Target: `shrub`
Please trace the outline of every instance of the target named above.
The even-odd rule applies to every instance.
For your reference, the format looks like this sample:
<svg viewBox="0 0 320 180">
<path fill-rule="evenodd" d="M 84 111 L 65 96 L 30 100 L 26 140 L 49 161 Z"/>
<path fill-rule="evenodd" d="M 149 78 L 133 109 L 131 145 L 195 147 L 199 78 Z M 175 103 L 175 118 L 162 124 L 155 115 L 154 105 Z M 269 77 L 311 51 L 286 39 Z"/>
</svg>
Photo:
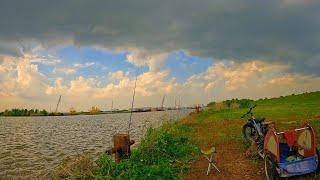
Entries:
<svg viewBox="0 0 320 180">
<path fill-rule="evenodd" d="M 228 107 L 230 108 L 232 105 L 233 104 L 239 104 L 239 107 L 242 108 L 246 108 L 250 107 L 250 105 L 255 101 L 248 99 L 233 99 L 229 100 L 223 101 L 227 106 Z"/>
<path fill-rule="evenodd" d="M 97 161 L 98 167 L 96 173 L 99 179 L 117 178 L 124 179 L 182 179 L 179 175 L 182 172 L 188 169 L 189 162 L 194 158 L 198 151 L 194 144 L 187 138 L 179 132 L 171 132 L 163 128 L 158 129 L 149 129 L 146 135 L 137 148 L 133 150 L 130 158 L 122 161 L 118 164 L 114 164 L 111 159 L 111 158 L 106 155 L 102 155 Z"/>
<path fill-rule="evenodd" d="M 87 158 L 78 158 L 77 162 L 81 164 L 69 163 L 65 161 L 56 169 L 55 178 L 86 179 L 153 179 L 183 179 L 179 174 L 188 170 L 190 161 L 195 160 L 197 157 L 199 150 L 192 141 L 186 137 L 185 133 L 192 131 L 194 129 L 186 125 L 163 125 L 162 127 L 155 129 L 150 128 L 135 150 L 134 148 L 129 159 L 123 160 L 119 164 L 114 163 L 110 155 L 103 154 L 93 163 L 92 158 L 89 162 Z"/>
<path fill-rule="evenodd" d="M 216 103 L 217 102 L 211 102 L 207 104 L 207 107 L 214 107 Z"/>
</svg>

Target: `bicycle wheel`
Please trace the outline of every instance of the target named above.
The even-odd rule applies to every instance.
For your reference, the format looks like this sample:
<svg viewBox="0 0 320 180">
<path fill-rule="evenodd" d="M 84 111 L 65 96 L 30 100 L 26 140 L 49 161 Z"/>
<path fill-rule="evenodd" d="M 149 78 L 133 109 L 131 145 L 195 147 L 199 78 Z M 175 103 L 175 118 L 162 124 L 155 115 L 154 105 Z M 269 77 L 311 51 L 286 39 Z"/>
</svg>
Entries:
<svg viewBox="0 0 320 180">
<path fill-rule="evenodd" d="M 248 123 L 244 125 L 242 129 L 242 133 L 246 142 L 246 143 L 250 145 L 253 142 L 251 141 L 255 141 L 255 138 L 256 140 L 258 134 L 255 129 L 251 124 Z"/>
</svg>

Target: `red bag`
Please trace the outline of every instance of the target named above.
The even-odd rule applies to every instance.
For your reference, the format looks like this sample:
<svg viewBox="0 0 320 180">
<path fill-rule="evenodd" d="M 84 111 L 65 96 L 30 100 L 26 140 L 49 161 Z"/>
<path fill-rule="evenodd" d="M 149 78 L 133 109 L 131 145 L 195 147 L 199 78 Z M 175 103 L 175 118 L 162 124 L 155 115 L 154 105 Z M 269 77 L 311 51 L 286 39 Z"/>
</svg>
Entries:
<svg viewBox="0 0 320 180">
<path fill-rule="evenodd" d="M 297 132 L 294 130 L 289 130 L 284 132 L 284 137 L 286 138 L 288 146 L 291 148 L 296 144 L 296 140 Z"/>
</svg>

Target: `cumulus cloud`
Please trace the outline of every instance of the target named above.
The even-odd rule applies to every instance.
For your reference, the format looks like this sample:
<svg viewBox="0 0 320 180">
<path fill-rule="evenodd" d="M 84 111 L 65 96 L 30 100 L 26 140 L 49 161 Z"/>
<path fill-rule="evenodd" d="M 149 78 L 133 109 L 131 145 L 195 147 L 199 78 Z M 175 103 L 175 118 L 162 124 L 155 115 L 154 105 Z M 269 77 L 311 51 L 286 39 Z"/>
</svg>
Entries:
<svg viewBox="0 0 320 180">
<path fill-rule="evenodd" d="M 126 73 L 120 70 L 119 71 L 113 72 L 109 72 L 108 74 L 108 78 L 111 80 L 116 80 L 114 81 L 121 80 L 127 78 L 126 74 L 124 74 Z"/>
<path fill-rule="evenodd" d="M 3 94 L 16 94 L 20 92 L 20 91 L 24 91 L 27 88 L 32 88 L 32 84 L 43 81 L 43 76 L 38 70 L 38 66 L 34 64 L 31 64 L 29 59 L 22 58 L 0 57 L 3 61 L 1 65 L 0 63 L 1 75 L 1 90 Z"/>
<path fill-rule="evenodd" d="M 178 82 L 173 78 L 168 78 L 168 72 L 164 71 L 155 72 L 151 71 L 143 73 L 137 76 L 137 99 L 136 106 L 158 106 L 163 96 L 166 95 L 168 100 L 168 106 L 173 105 L 175 99 L 182 97 L 183 105 L 191 105 L 197 103 L 206 103 L 212 100 L 222 100 L 228 98 L 253 98 L 270 97 L 294 93 L 298 93 L 312 90 L 316 90 L 320 88 L 320 78 L 316 76 L 291 73 L 289 65 L 274 63 L 267 63 L 260 60 L 253 60 L 241 63 L 235 62 L 217 63 L 211 66 L 204 72 L 192 76 L 185 82 Z M 51 95 L 57 95 L 61 94 L 72 103 L 80 105 L 96 103 L 105 107 L 105 102 L 112 99 L 118 103 L 119 107 L 129 107 L 128 101 L 131 97 L 135 78 L 129 76 L 121 70 L 108 74 L 109 78 L 115 80 L 104 85 L 100 86 L 95 79 L 82 77 L 80 76 L 73 80 L 62 85 L 62 79 L 58 78 L 53 86 L 47 87 L 47 93 Z"/>
<path fill-rule="evenodd" d="M 229 98 L 252 98 L 271 97 L 293 93 L 299 93 L 307 91 L 312 91 L 319 90 L 320 86 L 320 78 L 316 76 L 292 73 L 290 71 L 290 66 L 284 64 L 274 63 L 269 63 L 259 60 L 251 60 L 251 61 L 239 63 L 237 62 L 217 63 L 208 68 L 205 72 L 191 76 L 183 86 L 188 88 L 192 95 L 201 94 L 198 98 L 204 100 L 209 99 L 221 100 Z"/>
<path fill-rule="evenodd" d="M 312 0 L 274 0 L 264 1 L 242 0 L 217 1 L 205 0 L 198 1 L 188 0 L 178 0 L 162 1 L 150 0 L 128 1 L 119 0 L 115 2 L 74 0 L 66 1 L 5 1 L 0 4 L 0 21 L 1 25 L 0 40 L 0 96 L 5 97 L 6 103 L 1 104 L 2 108 L 7 104 L 30 104 L 28 98 L 32 97 L 32 103 L 47 100 L 60 94 L 64 96 L 65 104 L 77 105 L 84 110 L 94 104 L 105 105 L 107 99 L 117 99 L 119 107 L 127 107 L 135 79 L 123 70 L 109 73 L 107 79 L 111 81 L 101 85 L 97 79 L 80 76 L 73 78 L 46 77 L 38 71 L 41 65 L 55 65 L 53 70 L 58 77 L 63 73 L 68 75 L 75 74 L 79 68 L 93 68 L 95 62 L 79 63 L 63 66 L 61 60 L 53 55 L 42 55 L 41 51 L 54 47 L 72 44 L 78 46 L 87 46 L 128 53 L 126 60 L 136 66 L 147 66 L 150 70 L 138 75 L 137 96 L 137 106 L 157 105 L 157 98 L 161 103 L 162 95 L 167 94 L 168 98 L 184 97 L 184 104 L 204 103 L 213 98 L 218 99 L 237 97 L 260 97 L 314 90 L 319 90 L 320 60 L 320 24 L 317 18 L 320 14 L 320 1 Z M 189 54 L 214 59 L 214 64 L 204 72 L 192 75 L 186 82 L 178 82 L 162 67 L 169 53 L 178 50 L 182 50 Z"/>
<path fill-rule="evenodd" d="M 159 106 L 164 95 L 167 97 L 167 106 L 174 106 L 174 100 L 181 97 L 182 105 L 192 105 L 196 103 L 206 103 L 212 100 L 216 101 L 231 98 L 253 98 L 268 97 L 316 90 L 320 90 L 320 78 L 317 76 L 291 72 L 292 65 L 277 63 L 270 63 L 260 60 L 251 60 L 246 62 L 232 61 L 219 61 L 208 67 L 206 71 L 193 75 L 184 82 L 177 82 L 175 77 L 171 77 L 168 71 L 164 70 L 143 72 L 137 76 L 136 102 L 136 106 Z M 123 71 L 117 71 L 108 73 L 106 79 L 106 83 L 101 85 L 99 77 L 93 78 L 78 76 L 72 79 L 58 77 L 52 82 L 51 78 L 45 76 L 39 72 L 39 66 L 28 58 L 33 56 L 19 57 L 1 56 L 0 61 L 0 96 L 4 101 L 0 105 L 0 109 L 16 107 L 31 107 L 44 108 L 48 109 L 55 104 L 58 96 L 62 94 L 63 98 L 61 109 L 66 110 L 72 106 L 79 110 L 86 110 L 93 105 L 98 105 L 103 109 L 107 107 L 108 101 L 113 100 L 118 108 L 128 108 L 136 78 Z M 64 68 L 62 72 L 68 72 Z"/>
<path fill-rule="evenodd" d="M 32 64 L 28 58 L 16 58 L 12 57 L 0 56 L 0 99 L 1 97 L 0 109 L 16 107 L 26 107 L 26 103 L 30 107 L 34 107 L 33 104 L 47 98 L 43 92 L 46 90 L 47 86 L 46 82 L 47 78 L 39 72 L 38 65 Z"/>
<path fill-rule="evenodd" d="M 203 0 L 199 1 L 187 0 L 177 0 L 163 1 L 151 0 L 129 1 L 96 1 L 92 2 L 79 0 L 46 2 L 32 1 L 24 2 L 12 0 L 1 2 L 0 11 L 0 21 L 2 25 L 0 36 L 0 41 L 5 43 L 0 43 L 0 52 L 12 53 L 11 45 L 5 46 L 1 45 L 23 40 L 31 40 L 39 42 L 45 47 L 72 43 L 78 46 L 94 46 L 106 48 L 112 50 L 129 51 L 134 48 L 146 51 L 149 55 L 143 55 L 134 52 L 127 59 L 137 65 L 146 64 L 153 70 L 157 70 L 160 60 L 141 60 L 156 56 L 160 54 L 182 49 L 194 55 L 205 57 L 212 57 L 220 59 L 232 59 L 239 61 L 254 59 L 260 59 L 270 62 L 279 61 L 283 63 L 288 63 L 293 65 L 292 71 L 308 74 L 319 74 L 320 59 L 318 50 L 320 46 L 320 24 L 317 18 L 319 14 L 320 2 L 315 0 L 275 0 L 263 1 L 241 0 L 217 1 Z M 315 66 L 310 65 L 307 61 L 312 61 Z"/>
<path fill-rule="evenodd" d="M 63 86 L 63 78 L 60 77 L 56 79 L 54 85 L 55 86 L 48 86 L 45 92 L 45 93 L 49 95 L 56 94 L 63 94 L 66 90 L 66 88 L 67 87 Z"/>
<path fill-rule="evenodd" d="M 137 66 L 141 66 L 146 65 L 149 67 L 149 70 L 154 72 L 159 71 L 161 70 L 164 62 L 167 56 L 167 54 L 165 53 L 154 53 L 152 54 L 146 50 L 130 50 L 131 53 L 127 55 L 127 61 Z"/>
</svg>

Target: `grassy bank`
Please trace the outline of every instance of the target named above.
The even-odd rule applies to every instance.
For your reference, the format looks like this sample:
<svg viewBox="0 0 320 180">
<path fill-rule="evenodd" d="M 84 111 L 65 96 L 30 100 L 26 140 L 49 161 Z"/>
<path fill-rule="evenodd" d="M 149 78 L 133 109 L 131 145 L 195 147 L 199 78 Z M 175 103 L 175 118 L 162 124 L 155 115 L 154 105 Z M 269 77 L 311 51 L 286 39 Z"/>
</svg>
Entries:
<svg viewBox="0 0 320 180">
<path fill-rule="evenodd" d="M 113 163 L 111 156 L 104 154 L 99 157 L 98 160 L 94 161 L 89 157 L 84 156 L 80 156 L 76 158 L 71 158 L 61 163 L 61 165 L 57 167 L 54 177 L 57 178 L 68 178 L 72 179 L 77 178 L 100 179 L 181 179 L 183 173 L 187 171 L 190 166 L 190 162 L 197 159 L 196 158 L 199 152 L 195 143 L 186 135 L 194 130 L 193 129 L 181 124 L 168 124 L 156 129 L 149 129 L 139 145 L 133 150 L 129 159 L 121 161 L 119 164 Z"/>
<path fill-rule="evenodd" d="M 103 179 L 201 179 L 207 178 L 214 179 L 236 179 L 240 177 L 243 179 L 261 179 L 265 177 L 263 167 L 263 161 L 260 159 L 252 159 L 245 156 L 246 146 L 243 142 L 241 131 L 242 126 L 246 123 L 246 119 L 241 119 L 240 116 L 246 112 L 247 108 L 241 108 L 246 104 L 239 106 L 231 104 L 239 101 L 232 101 L 229 106 L 220 105 L 216 103 L 211 103 L 209 108 L 200 113 L 193 113 L 188 116 L 177 123 L 165 125 L 157 129 L 150 129 L 143 140 L 133 152 L 130 158 L 118 164 L 114 164 L 109 156 L 103 155 L 95 162 L 86 158 L 80 158 L 81 163 L 76 166 L 65 163 L 60 166 L 56 172 L 56 177 L 85 177 Z M 284 97 L 257 100 L 253 102 L 258 106 L 253 110 L 256 117 L 265 117 L 267 121 L 274 121 L 276 124 L 276 129 L 280 131 L 291 128 L 296 128 L 306 122 L 310 123 L 317 133 L 317 141 L 319 149 L 320 147 L 320 92 L 314 92 L 297 95 L 292 95 Z M 199 155 L 200 148 L 204 149 L 214 145 L 217 149 L 216 160 L 221 173 L 212 172 L 208 178 L 205 174 L 208 163 L 203 157 Z"/>
<path fill-rule="evenodd" d="M 207 178 L 216 179 L 235 179 L 239 177 L 244 177 L 241 179 L 259 179 L 264 178 L 264 168 L 262 159 L 251 159 L 245 156 L 246 146 L 243 142 L 241 131 L 242 126 L 246 123 L 246 119 L 239 118 L 248 110 L 245 108 L 238 108 L 214 106 L 212 102 L 210 107 L 201 113 L 191 115 L 180 122 L 196 130 L 191 134 L 199 144 L 200 148 L 204 148 L 215 144 L 217 151 L 217 164 L 222 173 L 213 173 Z M 255 117 L 265 117 L 267 121 L 274 121 L 276 129 L 280 131 L 287 129 L 299 127 L 306 122 L 310 123 L 316 132 L 317 138 L 318 148 L 320 148 L 320 92 L 315 92 L 311 93 L 306 93 L 298 95 L 290 95 L 290 96 L 259 100 L 252 102 L 258 106 L 253 110 Z M 204 172 L 207 166 L 205 159 L 201 158 L 192 165 L 191 171 L 185 175 L 185 179 L 197 179 L 205 177 Z"/>
</svg>

